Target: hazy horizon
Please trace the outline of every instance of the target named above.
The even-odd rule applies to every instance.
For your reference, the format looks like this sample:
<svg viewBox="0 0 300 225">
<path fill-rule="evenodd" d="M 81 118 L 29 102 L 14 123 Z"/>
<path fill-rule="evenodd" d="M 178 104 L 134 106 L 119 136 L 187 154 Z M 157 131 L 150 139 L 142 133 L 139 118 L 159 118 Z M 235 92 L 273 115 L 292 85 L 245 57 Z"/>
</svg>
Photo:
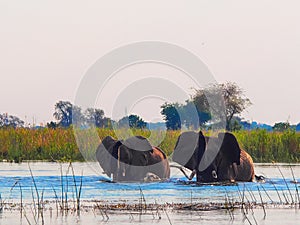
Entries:
<svg viewBox="0 0 300 225">
<path fill-rule="evenodd" d="M 153 40 L 171 43 L 182 47 L 197 55 L 207 66 L 219 84 L 228 81 L 237 83 L 244 91 L 253 104 L 241 115 L 245 120 L 271 124 L 278 122 L 289 121 L 292 125 L 300 122 L 299 86 L 300 76 L 299 60 L 300 56 L 300 16 L 299 12 L 300 2 L 294 1 L 253 1 L 249 2 L 231 1 L 222 1 L 218 3 L 209 1 L 150 1 L 105 2 L 101 1 L 75 2 L 71 1 L 15 1 L 1 0 L 0 5 L 0 67 L 1 83 L 0 94 L 1 98 L 0 113 L 6 113 L 17 116 L 30 124 L 35 117 L 35 124 L 46 123 L 53 120 L 54 104 L 60 100 L 69 101 L 73 103 L 81 80 L 88 69 L 98 59 L 113 49 L 134 42 Z M 142 64 L 131 66 L 118 72 L 117 76 L 108 83 L 103 90 L 103 94 L 94 107 L 103 109 L 106 115 L 110 118 L 114 100 L 123 89 L 134 81 L 148 77 L 160 77 L 174 83 L 188 94 L 192 94 L 193 83 L 185 77 L 183 73 L 172 68 L 155 64 Z M 148 98 L 133 105 L 127 112 L 140 115 L 147 122 L 163 120 L 159 113 L 163 98 Z"/>
</svg>

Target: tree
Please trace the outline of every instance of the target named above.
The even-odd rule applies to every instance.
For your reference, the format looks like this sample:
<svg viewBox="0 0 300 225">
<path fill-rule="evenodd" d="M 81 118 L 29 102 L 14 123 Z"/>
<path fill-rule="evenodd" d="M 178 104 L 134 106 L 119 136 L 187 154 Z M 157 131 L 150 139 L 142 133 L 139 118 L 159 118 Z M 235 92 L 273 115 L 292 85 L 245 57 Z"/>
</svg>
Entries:
<svg viewBox="0 0 300 225">
<path fill-rule="evenodd" d="M 273 125 L 273 130 L 276 131 L 282 132 L 283 131 L 290 129 L 290 125 L 289 122 L 278 122 L 280 123 L 275 123 L 274 127 Z"/>
<path fill-rule="evenodd" d="M 55 104 L 55 111 L 53 115 L 56 120 L 58 120 L 58 124 L 64 127 L 67 127 L 71 125 L 72 123 L 72 105 L 70 102 L 66 101 L 60 101 Z"/>
<path fill-rule="evenodd" d="M 206 122 L 210 120 L 211 119 L 211 115 L 209 111 L 204 108 L 202 108 L 199 104 L 195 104 L 194 101 L 188 100 L 187 100 L 185 104 L 182 106 L 182 110 L 179 111 L 182 113 L 183 120 L 183 123 L 187 126 L 185 127 L 197 129 L 200 127 L 204 127 Z"/>
<path fill-rule="evenodd" d="M 105 127 L 104 112 L 104 111 L 100 109 L 88 108 L 85 112 L 85 117 L 88 124 L 93 124 L 97 127 Z"/>
<path fill-rule="evenodd" d="M 7 113 L 3 113 L 2 116 L 0 113 L 0 127 L 10 127 L 15 128 L 24 127 L 24 121 L 15 116 L 9 115 Z"/>
<path fill-rule="evenodd" d="M 164 119 L 166 122 L 166 126 L 168 130 L 174 130 L 181 129 L 181 126 L 184 125 L 188 128 L 198 129 L 199 127 L 203 127 L 207 121 L 211 118 L 210 113 L 200 109 L 201 108 L 196 106 L 193 101 L 189 100 L 188 100 L 184 103 L 186 104 L 172 103 L 166 103 L 160 107 L 162 108 L 161 114 L 163 115 Z"/>
<path fill-rule="evenodd" d="M 234 116 L 231 121 L 229 125 L 229 129 L 232 131 L 237 131 L 243 129 L 243 124 L 246 125 L 246 123 L 241 121 L 243 120 L 240 117 Z"/>
<path fill-rule="evenodd" d="M 57 126 L 68 127 L 72 124 L 74 124 L 80 127 L 86 127 L 87 124 L 91 125 L 95 125 L 97 127 L 105 127 L 112 128 L 112 121 L 111 119 L 104 116 L 104 111 L 100 109 L 93 108 L 89 108 L 84 111 L 84 113 L 82 113 L 81 108 L 78 106 L 74 105 L 68 101 L 60 101 L 55 104 L 55 111 L 53 115 L 58 122 L 56 124 L 55 122 L 47 124 L 47 126 L 52 128 L 56 128 Z"/>
<path fill-rule="evenodd" d="M 181 107 L 182 108 L 178 103 L 166 103 L 160 107 L 162 109 L 161 113 L 163 116 L 166 123 L 167 130 L 176 130 L 181 129 L 181 122 L 180 117 L 178 111 Z"/>
<path fill-rule="evenodd" d="M 226 129 L 230 131 L 230 127 L 233 117 L 239 115 L 248 107 L 252 104 L 248 98 L 244 96 L 243 90 L 235 83 L 227 82 L 223 84 L 217 84 L 210 87 L 204 89 L 196 90 L 196 94 L 191 98 L 199 111 L 208 113 L 209 112 L 215 116 L 219 116 L 220 112 L 219 110 L 225 107 L 226 125 Z M 223 96 L 222 100 L 219 96 Z M 210 102 L 207 100 L 210 99 Z M 224 107 L 221 105 L 224 104 Z"/>
<path fill-rule="evenodd" d="M 143 119 L 136 115 L 130 115 L 129 118 L 129 126 L 132 128 L 138 128 L 142 129 L 146 128 L 147 124 Z"/>
<path fill-rule="evenodd" d="M 130 128 L 137 128 L 142 129 L 146 128 L 147 124 L 143 119 L 136 115 L 128 115 L 130 116 L 126 116 L 119 120 L 118 123 L 119 127 L 125 127 L 129 125 Z"/>
<path fill-rule="evenodd" d="M 53 115 L 58 122 L 59 125 L 63 127 L 69 127 L 72 123 L 76 123 L 82 120 L 83 116 L 81 112 L 81 108 L 77 106 L 73 106 L 69 101 L 60 101 L 55 104 L 55 111 Z M 76 119 L 76 121 L 72 121 L 75 119 Z"/>
<path fill-rule="evenodd" d="M 59 126 L 58 125 L 56 122 L 52 121 L 48 123 L 47 122 L 47 127 L 51 129 L 55 129 Z"/>
<path fill-rule="evenodd" d="M 103 126 L 106 128 L 113 129 L 113 126 L 112 126 L 115 121 L 114 122 L 111 118 L 105 117 L 103 119 Z"/>
</svg>

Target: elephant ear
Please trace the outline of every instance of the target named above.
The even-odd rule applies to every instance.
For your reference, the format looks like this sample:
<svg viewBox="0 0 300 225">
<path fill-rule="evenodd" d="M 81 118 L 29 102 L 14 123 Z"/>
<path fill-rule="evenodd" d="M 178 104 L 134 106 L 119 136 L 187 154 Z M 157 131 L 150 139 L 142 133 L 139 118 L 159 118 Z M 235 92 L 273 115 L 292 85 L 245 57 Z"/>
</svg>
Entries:
<svg viewBox="0 0 300 225">
<path fill-rule="evenodd" d="M 201 131 L 199 134 L 193 131 L 189 131 L 183 133 L 179 136 L 174 150 L 172 159 L 176 162 L 185 167 L 191 170 L 193 170 L 197 168 L 200 160 L 205 150 L 205 145 L 201 145 L 205 143 L 205 141 L 204 137 Z M 199 148 L 199 144 L 200 146 L 201 144 L 200 149 Z"/>
<path fill-rule="evenodd" d="M 231 133 L 225 132 L 227 133 L 220 133 L 219 132 L 218 137 L 221 141 L 222 138 L 223 140 L 220 151 L 224 154 L 224 155 L 231 163 L 235 163 L 238 165 L 240 165 L 240 160 L 241 150 L 237 141 L 236 137 Z"/>
<path fill-rule="evenodd" d="M 108 136 L 104 138 L 98 147 L 96 151 L 96 158 L 103 170 L 105 174 L 106 174 L 110 177 L 112 172 L 111 163 L 113 151 L 113 149 L 115 145 L 118 141 L 117 141 L 110 136 Z"/>
</svg>

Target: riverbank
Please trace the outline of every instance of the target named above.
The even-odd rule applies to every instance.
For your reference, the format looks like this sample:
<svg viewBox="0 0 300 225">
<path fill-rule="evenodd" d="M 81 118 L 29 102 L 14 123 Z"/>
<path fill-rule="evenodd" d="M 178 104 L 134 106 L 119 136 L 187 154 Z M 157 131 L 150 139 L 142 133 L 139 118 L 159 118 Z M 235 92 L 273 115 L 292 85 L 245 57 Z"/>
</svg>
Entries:
<svg viewBox="0 0 300 225">
<path fill-rule="evenodd" d="M 6 160 L 12 162 L 19 162 L 25 160 L 67 161 L 83 161 L 85 160 L 80 152 L 75 137 L 73 128 L 62 129 L 64 128 L 51 129 L 45 128 L 32 130 L 32 129 L 19 128 L 17 129 L 0 129 L 0 160 Z M 233 132 L 237 138 L 241 147 L 245 149 L 253 158 L 254 162 L 272 162 L 295 163 L 300 162 L 300 134 L 292 130 L 288 130 L 283 132 L 268 132 L 265 130 L 254 130 L 252 131 L 241 131 Z M 139 130 L 132 130 L 133 135 L 141 135 L 147 137 L 151 136 L 151 140 L 163 140 L 159 143 L 159 147 L 169 156 L 171 155 L 179 135 L 181 131 L 159 131 Z M 110 135 L 116 138 L 116 134 L 113 130 L 97 128 L 97 132 L 100 139 L 97 143 L 91 140 L 92 135 L 92 131 L 88 129 L 75 132 L 80 134 L 84 140 L 80 143 L 86 151 L 84 155 L 93 155 L 98 144 L 105 136 Z M 210 132 L 203 132 L 207 135 L 210 135 Z"/>
</svg>

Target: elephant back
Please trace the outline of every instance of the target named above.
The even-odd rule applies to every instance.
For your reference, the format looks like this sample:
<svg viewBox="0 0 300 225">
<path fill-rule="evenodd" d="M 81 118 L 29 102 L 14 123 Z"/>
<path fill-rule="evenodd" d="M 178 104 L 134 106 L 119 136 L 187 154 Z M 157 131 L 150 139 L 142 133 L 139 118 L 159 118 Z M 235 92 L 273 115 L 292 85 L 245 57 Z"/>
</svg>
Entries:
<svg viewBox="0 0 300 225">
<path fill-rule="evenodd" d="M 141 136 L 134 136 L 120 142 L 128 148 L 137 151 L 152 151 L 152 146 L 146 138 Z"/>
</svg>

